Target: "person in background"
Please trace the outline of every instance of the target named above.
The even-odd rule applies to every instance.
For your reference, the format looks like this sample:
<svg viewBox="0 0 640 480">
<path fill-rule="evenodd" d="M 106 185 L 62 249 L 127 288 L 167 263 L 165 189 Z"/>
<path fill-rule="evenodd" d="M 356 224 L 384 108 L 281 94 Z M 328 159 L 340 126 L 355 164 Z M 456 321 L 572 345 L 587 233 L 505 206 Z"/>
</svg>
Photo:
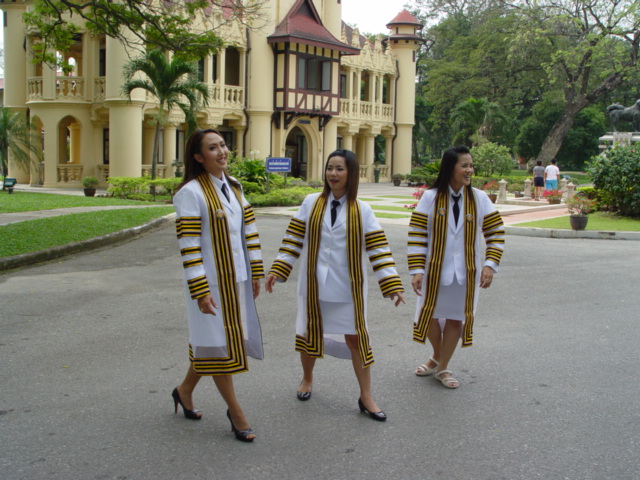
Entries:
<svg viewBox="0 0 640 480">
<path fill-rule="evenodd" d="M 543 191 L 545 186 L 544 175 L 545 169 L 542 165 L 542 161 L 537 159 L 536 165 L 533 169 L 534 198 L 537 202 L 542 196 Z"/>
<path fill-rule="evenodd" d="M 201 376 L 212 376 L 217 388 L 228 407 L 226 414 L 231 424 L 231 429 L 239 441 L 250 442 L 256 438 L 236 397 L 232 375 L 248 370 L 247 357 L 263 359 L 263 351 L 261 329 L 255 305 L 264 271 L 254 213 L 243 195 L 239 182 L 226 174 L 229 151 L 221 134 L 213 129 L 195 131 L 189 139 L 186 147 L 184 180 L 173 200 L 177 215 L 176 222 L 178 241 L 183 262 L 185 278 L 184 285 L 189 325 L 189 355 L 191 363 L 184 381 L 172 391 L 176 413 L 180 404 L 187 418 L 198 420 L 202 414 L 193 408 L 192 393 Z"/>
<path fill-rule="evenodd" d="M 425 343 L 428 337 L 434 354 L 414 371 L 417 376 L 433 375 L 445 388 L 458 389 L 459 383 L 448 366 L 461 337 L 463 347 L 471 345 L 474 316 L 478 300 L 479 288 L 489 288 L 501 259 L 504 242 L 503 223 L 499 213 L 484 191 L 471 187 L 471 178 L 474 172 L 473 159 L 466 146 L 458 146 L 444 151 L 438 176 L 433 186 L 425 191 L 411 216 L 408 247 L 408 263 L 414 291 L 418 295 L 413 332 L 414 341 Z"/>
<path fill-rule="evenodd" d="M 315 361 L 325 353 L 340 358 L 351 359 L 360 390 L 358 405 L 361 412 L 378 421 L 385 421 L 387 417 L 374 400 L 371 391 L 370 367 L 374 363 L 367 324 L 367 274 L 364 258 L 368 256 L 383 295 L 396 303 L 404 303 L 402 285 L 385 235 L 369 206 L 357 199 L 359 167 L 355 154 L 348 150 L 337 150 L 329 155 L 325 168 L 324 191 L 306 197 L 287 230 L 277 257 L 270 270 L 265 283 L 266 290 L 271 293 L 276 281 L 283 282 L 287 280 L 298 257 L 302 256 L 298 287 L 298 311 L 296 323 L 296 349 L 300 354 L 304 377 L 297 390 L 297 398 L 302 401 L 311 399 Z"/>
<path fill-rule="evenodd" d="M 552 159 L 550 164 L 545 169 L 544 173 L 545 189 L 548 190 L 554 190 L 558 188 L 558 180 L 560 173 L 556 160 Z"/>
</svg>

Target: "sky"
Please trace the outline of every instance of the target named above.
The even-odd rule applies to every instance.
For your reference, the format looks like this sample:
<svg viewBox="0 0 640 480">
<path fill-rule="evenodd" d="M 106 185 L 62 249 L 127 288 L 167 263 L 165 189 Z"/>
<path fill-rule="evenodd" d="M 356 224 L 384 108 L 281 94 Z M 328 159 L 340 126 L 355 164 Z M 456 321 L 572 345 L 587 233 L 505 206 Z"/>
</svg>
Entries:
<svg viewBox="0 0 640 480">
<path fill-rule="evenodd" d="M 405 4 L 411 3 L 409 0 L 342 0 L 342 19 L 350 25 L 354 25 L 358 27 L 361 33 L 382 33 L 387 34 L 388 30 L 385 25 L 395 18 L 404 8 Z"/>
</svg>

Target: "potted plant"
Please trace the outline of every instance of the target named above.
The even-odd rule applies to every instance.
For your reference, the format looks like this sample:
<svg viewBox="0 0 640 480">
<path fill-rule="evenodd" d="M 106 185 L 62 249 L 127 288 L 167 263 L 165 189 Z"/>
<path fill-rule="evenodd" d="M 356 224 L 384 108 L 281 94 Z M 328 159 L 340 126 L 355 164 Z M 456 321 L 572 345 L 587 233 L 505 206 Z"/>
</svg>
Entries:
<svg viewBox="0 0 640 480">
<path fill-rule="evenodd" d="M 594 211 L 595 201 L 588 198 L 585 194 L 579 192 L 566 200 L 567 210 L 569 214 L 570 225 L 573 230 L 585 230 L 588 220 L 588 213 Z"/>
<path fill-rule="evenodd" d="M 400 185 L 402 181 L 405 177 L 403 174 L 397 173 L 392 175 L 392 179 L 394 186 L 400 186 Z"/>
<path fill-rule="evenodd" d="M 99 182 L 98 178 L 93 176 L 87 176 L 82 179 L 82 183 L 84 190 L 85 196 L 95 196 L 97 186 L 98 186 Z"/>
<path fill-rule="evenodd" d="M 563 194 L 561 190 L 557 189 L 553 189 L 549 190 L 545 190 L 543 193 L 543 197 L 547 200 L 549 204 L 560 204 L 561 202 L 562 196 Z"/>
<path fill-rule="evenodd" d="M 492 202 L 494 204 L 497 200 L 497 192 L 499 188 L 499 187 L 498 183 L 494 180 L 484 184 L 483 189 L 487 194 Z"/>
</svg>

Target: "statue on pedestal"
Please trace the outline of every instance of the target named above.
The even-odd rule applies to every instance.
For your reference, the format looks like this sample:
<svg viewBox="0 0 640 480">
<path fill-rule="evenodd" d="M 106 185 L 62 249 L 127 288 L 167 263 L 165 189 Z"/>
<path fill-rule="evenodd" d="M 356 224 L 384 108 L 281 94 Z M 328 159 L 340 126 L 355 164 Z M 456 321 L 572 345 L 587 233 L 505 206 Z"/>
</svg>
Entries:
<svg viewBox="0 0 640 480">
<path fill-rule="evenodd" d="M 640 100 L 637 100 L 633 106 L 629 107 L 625 107 L 619 103 L 615 103 L 607 107 L 607 113 L 610 118 L 614 133 L 617 132 L 617 125 L 619 121 L 628 121 L 632 123 L 634 132 L 640 131 Z"/>
</svg>

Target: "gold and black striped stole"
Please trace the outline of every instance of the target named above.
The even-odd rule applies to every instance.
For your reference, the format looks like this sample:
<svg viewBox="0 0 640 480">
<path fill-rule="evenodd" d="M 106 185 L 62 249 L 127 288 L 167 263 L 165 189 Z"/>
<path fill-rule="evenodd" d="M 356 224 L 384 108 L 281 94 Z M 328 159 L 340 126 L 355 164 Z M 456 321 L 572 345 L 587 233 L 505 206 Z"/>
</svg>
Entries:
<svg viewBox="0 0 640 480">
<path fill-rule="evenodd" d="M 291 255 L 297 259 L 301 254 L 293 248 L 296 248 L 302 251 L 303 243 L 306 233 L 306 224 L 304 221 L 294 218 L 292 218 L 286 231 L 286 234 L 295 238 L 284 238 L 278 253 L 282 253 Z M 269 273 L 274 275 L 283 281 L 287 281 L 293 267 L 291 263 L 276 259 L 272 265 Z"/>
<path fill-rule="evenodd" d="M 431 245 L 432 245 L 426 271 L 426 282 L 425 291 L 423 296 L 424 302 L 419 315 L 417 322 L 414 323 L 413 334 L 413 340 L 425 344 L 431 323 L 433 314 L 435 310 L 440 282 L 447 235 L 448 221 L 449 195 L 448 190 L 437 193 L 434 205 Z"/>
<path fill-rule="evenodd" d="M 478 224 L 475 196 L 470 186 L 466 191 L 464 197 L 465 204 L 464 207 L 465 216 L 464 229 L 464 247 L 466 271 L 465 317 L 465 325 L 462 337 L 462 347 L 470 346 L 472 342 L 474 317 L 473 313 L 475 301 L 474 300 L 476 292 L 476 275 L 477 271 L 476 260 L 476 239 Z"/>
<path fill-rule="evenodd" d="M 197 178 L 203 192 L 207 206 L 210 222 L 210 232 L 217 275 L 223 321 L 225 325 L 226 341 L 228 352 L 228 357 L 198 358 L 193 359 L 194 370 L 202 375 L 239 373 L 248 370 L 238 294 L 236 284 L 236 275 L 232 252 L 232 247 L 227 217 L 212 180 L 207 172 L 203 172 Z"/>
<path fill-rule="evenodd" d="M 409 226 L 418 229 L 416 230 L 410 230 L 408 236 L 408 247 L 420 247 L 426 249 L 428 248 L 428 214 L 414 211 L 411 216 Z M 408 254 L 408 265 L 410 270 L 415 269 L 425 269 L 426 265 L 426 254 L 418 253 Z"/>
<path fill-rule="evenodd" d="M 505 243 L 504 236 L 503 222 L 498 211 L 494 211 L 484 217 L 482 228 L 486 243 L 486 259 L 491 260 L 498 264 L 500 263 L 502 255 L 502 249 L 495 246 L 497 245 Z"/>
<path fill-rule="evenodd" d="M 363 293 L 363 281 L 364 283 L 362 263 L 363 234 L 362 217 L 359 202 L 347 202 L 347 231 L 346 235 L 347 245 L 347 253 L 348 265 L 351 283 L 351 290 L 354 308 L 355 329 L 358 341 L 358 347 L 363 367 L 368 367 L 374 363 L 372 351 L 366 326 L 364 298 Z M 376 233 L 370 242 L 377 245 L 380 241 L 387 242 L 383 232 L 381 241 Z M 367 242 L 367 249 L 369 245 L 369 242 Z"/>
<path fill-rule="evenodd" d="M 308 233 L 307 237 L 308 241 L 307 264 L 307 298 L 306 302 L 307 312 L 306 338 L 300 335 L 296 335 L 296 351 L 303 352 L 313 357 L 322 357 L 324 352 L 322 321 L 319 302 L 318 284 L 316 274 L 317 262 L 320 246 L 322 228 L 322 224 L 326 208 L 327 200 L 324 196 L 320 195 L 313 204 L 308 220 Z"/>
</svg>

